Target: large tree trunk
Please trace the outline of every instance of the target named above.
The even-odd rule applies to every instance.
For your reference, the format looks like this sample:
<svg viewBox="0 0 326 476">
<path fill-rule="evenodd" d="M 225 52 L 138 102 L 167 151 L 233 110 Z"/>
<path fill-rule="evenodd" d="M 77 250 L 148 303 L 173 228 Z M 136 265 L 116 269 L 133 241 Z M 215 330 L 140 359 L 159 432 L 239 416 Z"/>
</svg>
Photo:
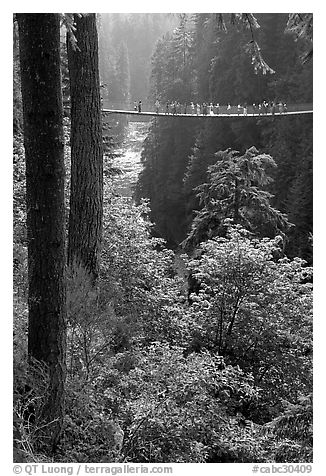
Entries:
<svg viewBox="0 0 326 476">
<path fill-rule="evenodd" d="M 102 227 L 103 203 L 103 154 L 99 71 L 98 64 L 98 41 L 95 14 L 83 14 L 82 16 L 74 15 L 76 27 L 75 35 L 77 40 L 77 48 L 73 47 L 68 34 L 67 43 L 71 101 L 71 183 L 69 229 L 68 246 L 68 262 L 70 266 L 76 265 L 85 268 L 90 275 L 91 279 L 95 282 L 99 272 L 99 263 Z"/>
<path fill-rule="evenodd" d="M 60 66 L 60 19 L 58 14 L 18 14 L 22 95 L 24 127 L 24 142 L 26 162 L 26 185 L 29 295 L 28 300 L 29 311 L 28 350 L 29 356 L 48 365 L 50 377 L 49 393 L 43 415 L 48 422 L 57 420 L 48 426 L 52 445 L 56 446 L 62 425 L 64 412 L 65 352 L 66 316 L 65 261 L 65 239 L 64 182 L 64 150 Z"/>
</svg>

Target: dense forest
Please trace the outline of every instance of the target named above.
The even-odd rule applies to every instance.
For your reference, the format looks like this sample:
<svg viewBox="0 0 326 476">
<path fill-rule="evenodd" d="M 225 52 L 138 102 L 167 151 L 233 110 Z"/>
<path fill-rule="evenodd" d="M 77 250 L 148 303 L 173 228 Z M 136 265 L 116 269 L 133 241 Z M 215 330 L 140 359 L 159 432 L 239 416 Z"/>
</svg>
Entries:
<svg viewBox="0 0 326 476">
<path fill-rule="evenodd" d="M 158 117 L 152 120 L 141 152 L 142 168 L 133 199 L 121 197 L 116 191 L 115 153 L 128 127 L 128 120 L 100 114 L 103 103 L 131 104 L 135 101 L 196 103 L 251 104 L 267 100 L 297 104 L 312 103 L 312 14 L 20 14 L 14 15 L 14 125 L 13 163 L 14 185 L 14 462 L 145 463 L 312 463 L 312 114 L 265 117 L 206 118 Z"/>
<path fill-rule="evenodd" d="M 144 148 L 143 156 L 144 168 L 139 181 L 138 196 L 150 198 L 151 218 L 155 224 L 155 231 L 175 249 L 186 238 L 195 215 L 201 208 L 204 201 L 199 199 L 197 187 L 207 180 L 207 169 L 216 162 L 216 153 L 228 149 L 236 150 L 241 155 L 253 145 L 261 152 L 272 156 L 277 166 L 270 172 L 273 181 L 267 188 L 272 195 L 271 205 L 287 215 L 290 222 L 295 225 L 287 235 L 286 250 L 289 257 L 300 256 L 311 264 L 312 204 L 312 116 L 305 118 L 288 117 L 274 120 L 239 118 L 222 121 L 192 121 L 191 125 L 182 120 L 171 120 L 158 119 L 153 126 Z M 282 100 L 288 103 L 312 103 L 312 62 L 302 64 L 301 58 L 307 46 L 304 41 L 295 41 L 296 37 L 285 32 L 287 21 L 287 14 L 266 14 L 256 15 L 260 28 L 256 34 L 266 63 L 275 70 L 275 74 L 261 74 L 254 69 L 250 56 L 245 51 L 249 36 L 247 30 L 228 25 L 228 32 L 220 30 L 215 14 L 200 14 L 193 16 L 185 15 L 181 18 L 179 27 L 159 41 L 153 56 L 152 82 L 155 95 L 164 103 L 178 98 L 182 103 L 200 102 L 204 101 L 223 104 L 257 104 L 265 100 Z"/>
<path fill-rule="evenodd" d="M 104 105 L 124 106 L 128 109 L 134 101 L 148 100 L 150 89 L 151 57 L 155 48 L 156 41 L 165 33 L 172 30 L 178 22 L 174 15 L 164 14 L 145 14 L 101 14 L 98 21 L 99 27 L 99 48 L 100 72 L 102 88 L 102 99 Z M 124 117 L 115 116 L 110 122 L 111 133 L 116 137 L 116 142 L 122 139 L 129 121 Z"/>
</svg>

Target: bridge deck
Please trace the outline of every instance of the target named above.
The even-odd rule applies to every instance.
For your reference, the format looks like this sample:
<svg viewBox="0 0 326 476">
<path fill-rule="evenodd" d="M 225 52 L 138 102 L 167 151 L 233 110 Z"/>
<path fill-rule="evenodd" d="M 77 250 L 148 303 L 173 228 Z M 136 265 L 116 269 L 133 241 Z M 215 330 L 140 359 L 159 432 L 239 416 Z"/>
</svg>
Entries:
<svg viewBox="0 0 326 476">
<path fill-rule="evenodd" d="M 180 113 L 176 114 L 159 112 L 159 113 L 148 111 L 141 112 L 130 110 L 108 109 L 102 109 L 102 113 L 117 114 L 121 114 L 141 116 L 162 117 L 180 117 L 203 118 L 209 118 L 232 117 L 254 117 L 277 116 L 282 116 L 304 114 L 309 114 L 313 113 L 313 109 L 307 110 L 289 111 L 281 113 L 276 111 L 274 114 L 270 112 L 258 114 L 259 113 L 249 113 L 246 115 L 242 114 L 234 113 L 206 114 L 208 115 L 200 114 L 188 114 Z"/>
</svg>

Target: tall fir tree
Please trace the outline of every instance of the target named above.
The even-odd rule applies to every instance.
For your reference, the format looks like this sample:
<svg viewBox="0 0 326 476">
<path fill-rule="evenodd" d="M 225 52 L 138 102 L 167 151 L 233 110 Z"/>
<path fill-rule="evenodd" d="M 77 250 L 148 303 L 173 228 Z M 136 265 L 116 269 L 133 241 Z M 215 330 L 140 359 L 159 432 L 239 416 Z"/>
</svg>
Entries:
<svg viewBox="0 0 326 476">
<path fill-rule="evenodd" d="M 28 306 L 29 310 L 28 327 L 28 352 L 30 357 L 46 364 L 49 370 L 49 387 L 43 412 L 45 420 L 44 430 L 53 450 L 57 447 L 62 427 L 64 415 L 65 353 L 66 343 L 66 308 L 65 263 L 64 156 L 63 122 L 60 65 L 60 18 L 58 14 L 17 14 L 19 29 L 20 63 L 24 127 L 24 141 L 26 165 L 26 198 L 28 249 Z"/>
<path fill-rule="evenodd" d="M 85 268 L 95 283 L 99 273 L 99 265 L 102 230 L 103 202 L 103 154 L 99 71 L 98 66 L 98 42 L 96 20 L 95 14 L 75 14 L 74 18 L 77 49 L 71 41 L 71 33 L 68 32 L 67 42 L 70 83 L 71 107 L 71 184 L 68 244 L 68 262 L 70 266 L 79 265 Z"/>
<path fill-rule="evenodd" d="M 202 207 L 193 221 L 191 230 L 184 244 L 186 248 L 192 250 L 201 243 L 216 236 L 222 236 L 225 232 L 225 220 L 230 218 L 235 225 L 240 225 L 257 236 L 274 236 L 278 234 L 285 236 L 285 232 L 289 229 L 290 224 L 286 216 L 271 205 L 272 194 L 265 189 L 272 180 L 267 170 L 277 166 L 270 155 L 260 154 L 256 148 L 252 147 L 241 156 L 236 151 L 228 150 L 216 153 L 216 163 L 208 168 L 208 181 L 200 185 L 196 189 Z"/>
</svg>

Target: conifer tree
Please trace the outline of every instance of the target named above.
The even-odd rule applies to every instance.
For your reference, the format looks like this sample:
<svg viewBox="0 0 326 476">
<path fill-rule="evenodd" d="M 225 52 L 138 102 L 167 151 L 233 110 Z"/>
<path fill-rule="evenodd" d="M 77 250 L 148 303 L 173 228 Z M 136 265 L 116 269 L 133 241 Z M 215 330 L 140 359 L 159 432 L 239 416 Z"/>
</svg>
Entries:
<svg viewBox="0 0 326 476">
<path fill-rule="evenodd" d="M 64 410 L 66 308 L 65 273 L 65 222 L 64 199 L 64 150 L 62 104 L 60 69 L 60 18 L 58 14 L 18 14 L 21 76 L 24 128 L 24 138 L 26 169 L 26 197 L 28 248 L 28 281 L 29 285 L 28 298 L 29 317 L 28 332 L 28 351 L 30 358 L 45 363 L 49 370 L 49 389 L 43 412 L 45 420 L 44 430 L 53 449 L 57 446 L 63 422 Z"/>
<path fill-rule="evenodd" d="M 129 60 L 127 47 L 125 42 L 121 42 L 118 51 L 117 55 L 116 66 L 118 86 L 118 96 L 119 94 L 118 101 L 122 101 L 122 104 L 129 106 L 130 98 L 130 79 Z"/>
<path fill-rule="evenodd" d="M 191 249 L 210 238 L 224 234 L 224 219 L 231 219 L 235 225 L 240 225 L 258 236 L 270 236 L 276 233 L 283 235 L 290 225 L 285 215 L 272 207 L 271 202 L 272 195 L 264 189 L 272 180 L 266 169 L 270 167 L 277 167 L 271 156 L 264 154 L 259 154 L 256 148 L 251 146 L 242 157 L 235 151 L 227 150 L 216 154 L 217 162 L 208 168 L 208 181 L 196 188 L 202 209 L 198 212 L 193 222 L 191 231 L 183 244 Z"/>
<path fill-rule="evenodd" d="M 98 40 L 95 14 L 74 14 L 75 29 L 75 36 L 78 45 L 73 44 L 70 31 L 67 38 L 68 60 L 70 83 L 71 107 L 71 181 L 68 250 L 68 265 L 80 265 L 86 269 L 94 282 L 98 278 L 102 227 L 103 205 L 103 154 L 100 91 L 100 85 L 98 63 Z"/>
</svg>

